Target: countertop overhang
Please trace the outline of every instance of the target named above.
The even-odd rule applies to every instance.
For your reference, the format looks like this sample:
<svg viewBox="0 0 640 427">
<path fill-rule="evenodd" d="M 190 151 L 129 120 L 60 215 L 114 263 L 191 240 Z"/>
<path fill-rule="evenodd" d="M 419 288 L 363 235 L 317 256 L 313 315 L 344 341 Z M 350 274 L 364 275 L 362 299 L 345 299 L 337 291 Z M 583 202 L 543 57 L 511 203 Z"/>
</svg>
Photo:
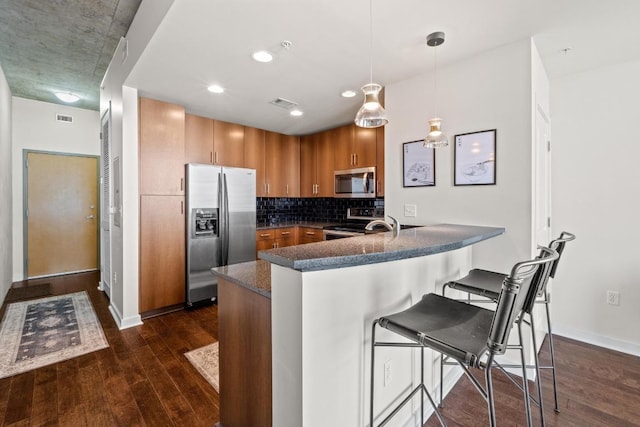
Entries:
<svg viewBox="0 0 640 427">
<path fill-rule="evenodd" d="M 381 233 L 362 236 L 287 247 L 258 252 L 259 258 L 274 264 L 305 272 L 340 268 L 385 262 L 430 255 L 462 248 L 505 233 L 505 228 L 499 227 L 447 224 L 439 224 L 429 226 L 400 230 L 398 236 L 394 236 L 392 232 Z"/>
</svg>

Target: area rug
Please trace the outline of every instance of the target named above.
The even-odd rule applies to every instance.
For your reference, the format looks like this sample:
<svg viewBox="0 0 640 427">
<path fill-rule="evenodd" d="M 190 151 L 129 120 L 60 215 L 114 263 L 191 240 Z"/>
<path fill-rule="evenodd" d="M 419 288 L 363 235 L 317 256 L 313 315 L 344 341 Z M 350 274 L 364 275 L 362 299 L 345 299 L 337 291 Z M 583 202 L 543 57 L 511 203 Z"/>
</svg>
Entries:
<svg viewBox="0 0 640 427">
<path fill-rule="evenodd" d="M 218 353 L 219 349 L 218 342 L 190 351 L 184 354 L 187 358 L 198 371 L 212 386 L 219 393 L 219 376 Z"/>
<path fill-rule="evenodd" d="M 9 304 L 6 309 L 0 330 L 0 379 L 72 358 L 84 354 L 108 347 L 103 331 L 86 292 L 75 293 Z"/>
</svg>

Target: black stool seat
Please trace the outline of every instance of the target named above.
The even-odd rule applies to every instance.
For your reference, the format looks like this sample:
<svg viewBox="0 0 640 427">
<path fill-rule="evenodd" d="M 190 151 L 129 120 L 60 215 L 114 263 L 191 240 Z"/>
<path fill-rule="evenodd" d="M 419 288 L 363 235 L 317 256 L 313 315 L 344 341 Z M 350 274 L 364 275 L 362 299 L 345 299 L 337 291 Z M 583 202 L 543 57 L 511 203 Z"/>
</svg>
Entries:
<svg viewBox="0 0 640 427">
<path fill-rule="evenodd" d="M 502 289 L 502 284 L 506 276 L 505 274 L 479 269 L 473 269 L 464 277 L 447 283 L 448 288 L 459 290 L 489 298 L 496 301 Z"/>
<path fill-rule="evenodd" d="M 423 296 L 420 302 L 401 312 L 379 318 L 379 324 L 383 327 L 422 345 L 435 349 L 452 357 L 465 365 L 476 367 L 481 357 L 488 349 L 487 344 L 493 317 L 494 311 L 464 303 L 434 294 L 428 294 Z"/>
</svg>

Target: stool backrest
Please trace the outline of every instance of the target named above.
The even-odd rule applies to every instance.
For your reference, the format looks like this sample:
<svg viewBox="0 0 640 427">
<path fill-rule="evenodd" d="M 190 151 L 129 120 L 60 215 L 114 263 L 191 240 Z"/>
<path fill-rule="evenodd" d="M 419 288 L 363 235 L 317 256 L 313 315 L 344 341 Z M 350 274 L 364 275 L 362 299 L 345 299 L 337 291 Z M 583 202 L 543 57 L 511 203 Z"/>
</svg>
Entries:
<svg viewBox="0 0 640 427">
<path fill-rule="evenodd" d="M 564 249 L 566 243 L 575 239 L 575 235 L 568 232 L 562 231 L 560 237 L 552 241 L 549 245 L 549 247 L 553 247 L 554 242 L 558 244 L 556 251 L 557 251 L 559 255 L 558 259 L 554 261 L 551 269 L 550 276 L 552 278 L 554 278 L 560 258 Z"/>
<path fill-rule="evenodd" d="M 487 344 L 490 351 L 495 354 L 503 354 L 506 350 L 509 334 L 514 323 L 523 311 L 532 290 L 537 290 L 541 281 L 548 277 L 550 270 L 551 263 L 557 259 L 559 255 L 554 249 L 540 247 L 542 254 L 535 259 L 516 263 L 510 273 L 503 281 L 502 288 L 493 317 Z"/>
</svg>

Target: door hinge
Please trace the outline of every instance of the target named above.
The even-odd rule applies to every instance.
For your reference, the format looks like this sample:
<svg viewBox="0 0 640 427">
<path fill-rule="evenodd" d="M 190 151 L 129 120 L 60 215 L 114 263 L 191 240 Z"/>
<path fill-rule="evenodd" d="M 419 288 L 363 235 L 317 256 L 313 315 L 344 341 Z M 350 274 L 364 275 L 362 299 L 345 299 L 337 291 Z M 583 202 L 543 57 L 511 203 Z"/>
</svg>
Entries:
<svg viewBox="0 0 640 427">
<path fill-rule="evenodd" d="M 29 211 L 30 210 L 26 209 L 25 214 L 26 217 L 30 216 L 29 215 Z"/>
<path fill-rule="evenodd" d="M 547 140 L 547 151 L 550 152 L 551 150 L 551 141 L 549 140 Z"/>
<path fill-rule="evenodd" d="M 28 168 L 29 166 L 28 159 L 25 159 L 25 168 Z"/>
<path fill-rule="evenodd" d="M 547 227 L 550 228 L 551 226 L 551 219 L 549 216 L 547 219 Z"/>
</svg>

